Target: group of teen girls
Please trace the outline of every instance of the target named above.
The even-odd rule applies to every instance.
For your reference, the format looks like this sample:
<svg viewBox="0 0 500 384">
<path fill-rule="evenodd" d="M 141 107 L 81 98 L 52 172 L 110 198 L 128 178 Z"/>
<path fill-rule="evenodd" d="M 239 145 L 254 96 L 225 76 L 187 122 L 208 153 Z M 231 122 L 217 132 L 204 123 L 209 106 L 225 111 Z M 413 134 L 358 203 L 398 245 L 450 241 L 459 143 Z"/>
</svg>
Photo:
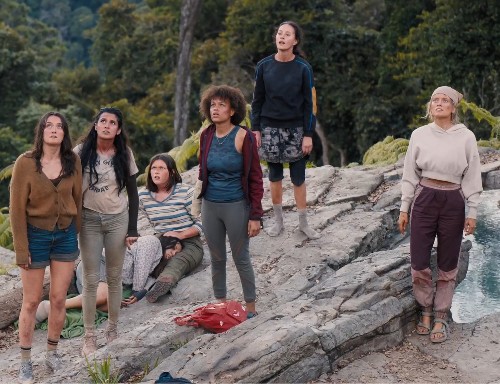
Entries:
<svg viewBox="0 0 500 384">
<path fill-rule="evenodd" d="M 15 164 L 11 184 L 10 213 L 17 263 L 22 268 L 23 300 L 19 321 L 21 360 L 19 379 L 25 383 L 33 380 L 31 349 L 36 313 L 42 291 L 45 267 L 50 266 L 50 306 L 45 364 L 54 371 L 63 366 L 57 347 L 64 319 L 66 294 L 80 250 L 83 267 L 83 314 L 85 331 L 82 353 L 87 356 L 97 350 L 97 339 L 94 322 L 102 252 L 104 248 L 109 318 L 105 334 L 108 343 L 117 338 L 118 315 L 122 301 L 122 280 L 125 255 L 136 247 L 142 256 L 130 259 L 125 265 L 136 263 L 141 279 L 129 278 L 134 293 L 129 302 L 133 303 L 145 296 L 152 303 L 163 295 L 185 274 L 201 263 L 204 250 L 199 236 L 203 230 L 210 253 L 214 296 L 219 301 L 226 301 L 226 234 L 241 282 L 249 318 L 257 316 L 255 278 L 249 252 L 249 239 L 259 234 L 262 223 L 263 176 L 260 161 L 265 160 L 268 166 L 274 222 L 267 231 L 269 236 L 279 236 L 284 230 L 282 203 L 283 164 L 288 163 L 298 214 L 298 228 L 309 240 L 321 237 L 307 222 L 305 171 L 307 159 L 313 148 L 312 137 L 316 122 L 315 91 L 312 68 L 301 53 L 302 31 L 296 23 L 287 21 L 279 25 L 274 35 L 277 52 L 257 63 L 251 116 L 253 132 L 240 125 L 246 114 L 246 100 L 240 90 L 226 85 L 209 87 L 202 95 L 199 112 L 212 123 L 200 136 L 199 177 L 195 189 L 184 185 L 172 158 L 165 154 L 157 155 L 150 160 L 146 188 L 138 194 L 136 183 L 138 169 L 128 144 L 121 112 L 115 108 L 100 109 L 88 133 L 72 149 L 67 120 L 60 114 L 52 111 L 43 116 L 36 128 L 33 150 L 18 157 Z M 475 226 L 475 213 L 481 188 L 478 153 L 474 135 L 457 120 L 456 107 L 462 95 L 449 87 L 440 87 L 433 94 L 427 111 L 432 123 L 415 131 L 412 136 L 404 169 L 400 230 L 404 232 L 409 221 L 408 212 L 412 208 L 411 257 L 415 296 L 423 311 L 417 330 L 420 334 L 431 334 L 432 341 L 444 341 L 447 336 L 446 316 L 451 304 L 462 232 L 472 233 Z M 177 238 L 183 245 L 176 252 L 164 253 L 165 247 L 139 236 L 137 229 L 138 210 L 146 214 L 160 241 L 164 236 Z M 437 292 L 434 296 L 429 265 L 430 252 L 436 234 L 438 238 L 438 273 Z M 150 290 L 145 289 L 145 281 L 159 262 L 171 263 L 170 269 L 158 270 L 156 282 Z M 145 254 L 155 255 L 147 265 L 141 263 Z"/>
</svg>

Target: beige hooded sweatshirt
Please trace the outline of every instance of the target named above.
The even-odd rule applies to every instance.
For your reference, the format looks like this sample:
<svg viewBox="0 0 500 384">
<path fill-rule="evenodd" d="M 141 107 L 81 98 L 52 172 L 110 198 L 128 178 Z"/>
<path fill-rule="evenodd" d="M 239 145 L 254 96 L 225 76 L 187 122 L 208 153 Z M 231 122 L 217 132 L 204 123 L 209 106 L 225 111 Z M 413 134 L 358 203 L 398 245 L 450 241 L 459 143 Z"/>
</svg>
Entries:
<svg viewBox="0 0 500 384">
<path fill-rule="evenodd" d="M 433 123 L 417 128 L 412 134 L 405 159 L 402 181 L 402 202 L 400 211 L 408 212 L 414 197 L 415 190 L 422 177 L 445 181 L 461 185 L 468 209 L 467 217 L 475 219 L 482 189 L 480 161 L 475 135 L 464 124 L 458 124 L 446 130 Z"/>
</svg>

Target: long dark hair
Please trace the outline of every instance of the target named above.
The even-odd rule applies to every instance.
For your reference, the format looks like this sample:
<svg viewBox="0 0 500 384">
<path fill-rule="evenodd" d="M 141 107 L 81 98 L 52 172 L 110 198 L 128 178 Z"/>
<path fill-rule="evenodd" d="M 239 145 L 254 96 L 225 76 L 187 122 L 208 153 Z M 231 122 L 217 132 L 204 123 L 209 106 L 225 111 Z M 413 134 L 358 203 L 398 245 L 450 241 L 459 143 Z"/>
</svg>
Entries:
<svg viewBox="0 0 500 384">
<path fill-rule="evenodd" d="M 62 168 L 61 177 L 67 177 L 73 174 L 75 170 L 76 157 L 72 150 L 72 145 L 70 136 L 68 123 L 65 117 L 61 113 L 52 111 L 43 115 L 40 119 L 34 130 L 34 144 L 30 155 L 35 159 L 37 171 L 41 173 L 42 171 L 41 159 L 43 155 L 44 131 L 49 117 L 54 116 L 60 118 L 64 134 L 63 140 L 60 147 L 60 156 Z"/>
<path fill-rule="evenodd" d="M 87 172 L 87 165 L 90 178 L 90 187 L 98 183 L 98 175 L 95 168 L 97 159 L 97 135 L 96 126 L 100 118 L 103 113 L 109 113 L 116 116 L 120 133 L 115 136 L 113 143 L 116 149 L 113 159 L 113 165 L 119 190 L 119 194 L 126 186 L 126 181 L 130 174 L 130 155 L 128 149 L 128 139 L 124 129 L 123 118 L 122 112 L 118 108 L 112 107 L 105 107 L 100 109 L 98 113 L 95 117 L 87 135 L 83 136 L 79 141 L 82 145 L 80 156 L 83 170 L 83 172 Z"/>
<path fill-rule="evenodd" d="M 182 178 L 179 173 L 174 159 L 169 155 L 165 153 L 154 155 L 151 159 L 147 168 L 147 176 L 146 187 L 149 191 L 154 192 L 158 192 L 158 186 L 153 182 L 151 174 L 151 166 L 155 161 L 160 160 L 164 162 L 167 167 L 169 174 L 169 179 L 167 183 L 167 190 L 169 190 L 177 183 L 182 183 Z"/>
<path fill-rule="evenodd" d="M 305 58 L 305 55 L 301 47 L 304 37 L 304 33 L 302 29 L 296 22 L 292 21 L 285 21 L 281 23 L 280 23 L 278 27 L 276 28 L 273 36 L 275 41 L 275 39 L 278 31 L 280 27 L 286 24 L 286 25 L 290 25 L 294 30 L 296 41 L 297 39 L 297 44 L 293 46 L 293 53 L 298 56 Z"/>
</svg>

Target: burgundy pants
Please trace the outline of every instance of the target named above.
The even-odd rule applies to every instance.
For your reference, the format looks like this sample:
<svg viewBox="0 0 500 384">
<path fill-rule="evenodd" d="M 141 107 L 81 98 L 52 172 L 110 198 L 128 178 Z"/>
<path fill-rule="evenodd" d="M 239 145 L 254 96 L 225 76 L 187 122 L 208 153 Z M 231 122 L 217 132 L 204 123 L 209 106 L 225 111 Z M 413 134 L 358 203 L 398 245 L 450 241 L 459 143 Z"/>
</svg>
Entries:
<svg viewBox="0 0 500 384">
<path fill-rule="evenodd" d="M 428 310 L 433 307 L 438 316 L 444 317 L 451 307 L 452 299 L 455 287 L 465 216 L 465 202 L 459 185 L 446 188 L 435 186 L 423 180 L 416 190 L 414 201 L 411 211 L 411 227 L 410 246 L 412 279 L 415 298 L 420 305 Z M 433 291 L 432 274 L 430 267 L 430 258 L 433 245 L 436 235 L 438 240 L 437 253 L 437 262 L 438 272 L 435 295 Z"/>
</svg>

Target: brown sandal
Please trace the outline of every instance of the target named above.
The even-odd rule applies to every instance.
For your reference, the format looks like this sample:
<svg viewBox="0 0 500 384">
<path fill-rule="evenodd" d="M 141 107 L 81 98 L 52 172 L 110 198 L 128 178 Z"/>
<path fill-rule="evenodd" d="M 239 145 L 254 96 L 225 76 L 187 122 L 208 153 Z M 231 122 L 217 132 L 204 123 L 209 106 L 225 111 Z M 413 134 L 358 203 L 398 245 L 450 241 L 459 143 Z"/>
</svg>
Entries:
<svg viewBox="0 0 500 384">
<path fill-rule="evenodd" d="M 420 317 L 420 319 L 417 325 L 416 329 L 416 333 L 420 335 L 429 335 L 431 332 L 432 318 L 433 314 L 432 312 L 422 311 Z M 429 325 L 425 324 L 423 321 L 423 317 L 427 317 L 431 318 Z M 424 329 L 423 331 L 419 331 L 419 327 Z"/>
<path fill-rule="evenodd" d="M 445 320 L 438 318 L 437 317 L 434 321 L 434 325 L 436 323 L 440 323 L 442 324 L 442 328 L 438 330 L 434 329 L 430 332 L 430 338 L 431 342 L 436 343 L 441 343 L 447 340 L 448 338 L 448 329 L 449 325 L 448 324 Z M 441 337 L 436 339 L 431 336 L 436 334 L 440 334 L 443 336 Z"/>
</svg>

